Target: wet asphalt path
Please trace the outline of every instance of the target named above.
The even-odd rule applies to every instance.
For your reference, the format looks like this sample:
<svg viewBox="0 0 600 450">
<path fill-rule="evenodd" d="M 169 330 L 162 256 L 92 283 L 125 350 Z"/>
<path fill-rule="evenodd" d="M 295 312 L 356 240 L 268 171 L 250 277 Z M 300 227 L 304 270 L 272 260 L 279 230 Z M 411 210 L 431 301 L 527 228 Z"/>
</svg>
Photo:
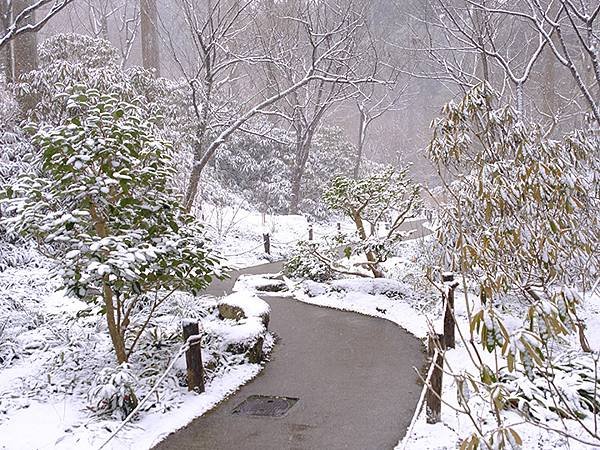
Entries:
<svg viewBox="0 0 600 450">
<path fill-rule="evenodd" d="M 212 410 L 171 435 L 156 446 L 155 450 L 282 450 L 393 449 L 404 434 L 413 415 L 420 392 L 414 367 L 422 368 L 426 361 L 420 341 L 390 321 L 306 304 L 284 297 L 264 296 L 272 308 L 270 328 L 279 339 L 264 370 L 253 380 Z M 272 395 L 299 398 L 298 402 L 282 417 L 250 417 L 232 413 L 235 407 L 251 395 Z M 229 280 L 213 283 L 207 293 L 217 295 L 230 292 L 239 274 L 275 273 L 281 269 L 283 263 L 272 263 L 233 272 Z M 415 238 L 428 233 L 420 221 L 406 226 L 416 228 Z"/>
</svg>

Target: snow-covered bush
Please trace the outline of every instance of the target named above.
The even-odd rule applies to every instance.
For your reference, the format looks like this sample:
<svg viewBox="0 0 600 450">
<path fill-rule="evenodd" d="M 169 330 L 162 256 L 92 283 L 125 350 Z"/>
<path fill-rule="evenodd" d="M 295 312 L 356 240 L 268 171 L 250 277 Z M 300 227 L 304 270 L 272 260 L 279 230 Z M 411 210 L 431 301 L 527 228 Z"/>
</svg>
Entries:
<svg viewBox="0 0 600 450">
<path fill-rule="evenodd" d="M 67 103 L 70 93 L 75 86 L 81 89 L 95 89 L 105 94 L 117 94 L 121 98 L 142 108 L 148 116 L 155 117 L 154 124 L 184 127 L 186 123 L 182 109 L 182 94 L 179 84 L 162 78 L 156 78 L 151 72 L 139 67 L 127 69 L 122 68 L 118 51 L 108 40 L 70 33 L 53 35 L 39 45 L 39 68 L 23 76 L 16 89 L 20 102 L 27 106 L 27 114 L 30 119 L 43 123 L 59 124 L 70 115 Z"/>
<path fill-rule="evenodd" d="M 216 177 L 225 188 L 240 194 L 262 211 L 284 212 L 289 204 L 289 169 L 286 164 L 288 147 L 280 141 L 287 139 L 284 131 L 276 130 L 270 130 L 270 137 L 265 137 L 244 133 L 234 134 L 230 140 L 224 145 L 216 155 L 214 161 L 214 171 Z"/>
<path fill-rule="evenodd" d="M 470 346 L 479 373 L 461 376 L 460 383 L 470 386 L 492 409 L 497 419 L 493 430 L 480 430 L 471 440 L 487 439 L 493 449 L 493 437 L 508 427 L 500 413 L 504 408 L 516 408 L 524 421 L 532 421 L 524 377 L 534 383 L 541 378 L 550 392 L 552 406 L 547 413 L 567 411 L 576 403 L 589 404 L 590 389 L 571 389 L 566 397 L 560 388 L 551 388 L 557 377 L 576 379 L 582 372 L 579 367 L 562 364 L 559 351 L 569 335 L 578 336 L 582 352 L 591 352 L 585 336 L 585 326 L 577 312 L 581 299 L 576 290 L 587 290 L 598 276 L 600 239 L 599 228 L 600 137 L 584 131 L 575 131 L 560 141 L 548 140 L 538 127 L 523 122 L 511 107 L 495 107 L 496 95 L 488 85 L 482 84 L 470 91 L 461 102 L 446 104 L 442 118 L 434 122 L 434 136 L 428 150 L 443 177 L 450 202 L 440 213 L 437 237 L 444 249 L 444 268 L 459 272 L 480 291 L 480 303 L 467 307 L 471 339 L 479 338 L 482 347 Z M 525 310 L 521 324 L 507 323 L 501 305 L 510 299 L 518 301 Z M 600 443 L 600 435 L 581 424 L 588 438 Z M 486 363 L 486 354 L 491 353 L 496 361 L 493 367 Z M 549 403 L 538 402 L 536 408 L 547 408 Z M 597 380 L 592 380 L 593 390 L 598 387 Z M 560 429 L 561 434 L 569 435 L 570 431 Z M 517 397 L 528 401 L 513 401 Z M 466 405 L 463 413 L 470 414 Z"/>
<path fill-rule="evenodd" d="M 503 370 L 500 375 L 500 382 L 508 386 L 507 390 L 510 394 L 505 401 L 508 406 L 527 413 L 532 420 L 543 421 L 547 418 L 548 411 L 552 411 L 562 418 L 576 419 L 600 413 L 600 398 L 598 394 L 598 388 L 600 381 L 600 376 L 597 357 L 587 354 L 579 354 L 571 352 L 557 356 L 555 363 L 550 367 L 537 367 L 533 369 L 534 377 L 524 372 Z"/>
<path fill-rule="evenodd" d="M 11 186 L 21 175 L 28 174 L 34 174 L 37 170 L 33 162 L 34 149 L 26 136 L 25 136 L 18 130 L 9 125 L 4 130 L 0 131 L 0 190 Z M 13 234 L 9 233 L 4 227 L 0 226 L 0 245 L 4 243 L 14 242 L 17 237 Z M 14 264 L 6 260 L 9 254 L 0 250 L 0 266 L 14 266 Z M 7 214 L 4 208 L 0 202 L 0 219 Z"/>
<path fill-rule="evenodd" d="M 344 176 L 351 177 L 356 150 L 353 144 L 349 142 L 343 129 L 335 126 L 331 127 L 322 127 L 313 139 L 311 152 L 310 152 L 303 177 L 302 192 L 302 198 L 298 209 L 303 212 L 319 219 L 327 218 L 332 213 L 323 201 L 323 194 L 327 189 L 333 178 L 337 176 Z"/>
<path fill-rule="evenodd" d="M 38 51 L 39 65 L 43 67 L 47 67 L 59 61 L 76 65 L 81 65 L 89 69 L 103 69 L 107 67 L 116 66 L 120 64 L 120 58 L 119 51 L 107 40 L 86 35 L 71 33 L 59 33 L 47 38 L 39 47 Z"/>
<path fill-rule="evenodd" d="M 0 80 L 0 201 L 2 197 L 1 191 L 5 188 L 11 186 L 22 174 L 34 174 L 39 169 L 33 163 L 34 150 L 30 142 L 29 137 L 24 134 L 18 125 L 20 113 L 17 102 L 11 90 Z M 31 255 L 29 249 L 22 251 L 13 245 L 19 238 L 12 233 L 8 233 L 6 229 L 0 225 L 0 272 L 7 267 L 14 267 L 25 262 Z M 8 213 L 0 202 L 0 219 Z"/>
<path fill-rule="evenodd" d="M 303 279 L 307 279 L 319 282 L 330 280 L 333 276 L 334 272 L 330 265 L 317 257 L 314 252 L 325 253 L 332 253 L 324 249 L 316 249 L 320 245 L 313 242 L 303 241 L 299 241 L 289 259 L 285 264 L 284 269 L 284 273 L 291 278 Z"/>
<path fill-rule="evenodd" d="M 354 254 L 364 254 L 368 260 L 364 263 L 375 277 L 383 277 L 383 273 L 379 266 L 390 254 L 394 243 L 404 236 L 400 228 L 405 221 L 415 215 L 421 205 L 419 186 L 411 182 L 408 176 L 408 169 L 397 170 L 390 167 L 382 171 L 359 179 L 340 176 L 334 178 L 323 196 L 325 202 L 330 209 L 342 212 L 352 220 L 356 226 L 358 241 L 346 243 Z M 390 224 L 383 236 L 379 236 L 377 231 L 381 223 Z"/>
<path fill-rule="evenodd" d="M 117 420 L 122 420 L 126 417 L 136 408 L 138 401 L 135 391 L 137 384 L 137 380 L 130 367 L 127 363 L 123 363 L 114 368 L 105 368 L 100 371 L 95 378 L 93 384 L 88 393 L 88 407 L 93 411 L 99 414 L 106 414 L 111 416 Z"/>
<path fill-rule="evenodd" d="M 176 290 L 198 292 L 211 282 L 220 261 L 209 247 L 201 225 L 184 213 L 169 183 L 174 171 L 171 161 L 169 145 L 155 138 L 153 126 L 143 119 L 144 113 L 134 105 L 124 102 L 114 95 L 102 95 L 93 89 L 70 95 L 67 103 L 70 116 L 62 125 L 41 127 L 34 136 L 33 142 L 39 149 L 39 162 L 44 170 L 44 176 L 37 178 L 26 176 L 11 191 L 10 209 L 17 216 L 4 222 L 25 235 L 36 237 L 57 260 L 63 280 L 70 293 L 100 307 L 106 318 L 109 331 L 119 364 L 128 360 L 156 309 Z M 134 313 L 145 310 L 145 318 Z"/>
<path fill-rule="evenodd" d="M 214 175 L 223 187 L 241 195 L 249 202 L 258 206 L 260 210 L 267 212 L 282 213 L 288 210 L 291 196 L 291 185 L 292 167 L 294 163 L 293 137 L 285 130 L 270 127 L 265 137 L 265 125 L 260 122 L 253 124 L 253 133 L 235 133 L 214 157 Z M 314 217 L 323 218 L 330 213 L 322 202 L 322 194 L 333 177 L 337 175 L 350 175 L 352 166 L 353 146 L 345 139 L 343 131 L 337 127 L 324 127 L 314 138 L 303 178 L 301 212 Z"/>
</svg>

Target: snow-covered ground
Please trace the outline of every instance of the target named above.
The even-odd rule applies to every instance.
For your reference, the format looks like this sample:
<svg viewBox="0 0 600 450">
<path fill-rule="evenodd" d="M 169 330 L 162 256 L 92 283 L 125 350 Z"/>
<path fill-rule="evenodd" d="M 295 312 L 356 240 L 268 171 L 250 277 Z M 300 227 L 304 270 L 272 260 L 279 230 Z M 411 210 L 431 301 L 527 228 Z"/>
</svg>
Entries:
<svg viewBox="0 0 600 450">
<path fill-rule="evenodd" d="M 57 283 L 51 279 L 48 267 L 42 266 L 0 271 L 0 450 L 61 449 L 98 449 L 124 419 L 120 414 L 106 415 L 92 410 L 98 399 L 89 395 L 96 386 L 101 394 L 111 387 L 98 380 L 102 370 L 116 365 L 103 316 L 91 311 L 87 304 L 56 291 Z M 165 305 L 149 328 L 144 342 L 130 360 L 130 369 L 135 379 L 136 393 L 140 401 L 147 396 L 181 348 L 181 320 L 185 318 L 199 321 L 208 340 L 203 343 L 203 361 L 208 368 L 206 390 L 203 394 L 189 393 L 185 384 L 185 359 L 183 354 L 174 361 L 173 367 L 136 417 L 104 448 L 117 450 L 150 448 L 162 438 L 204 413 L 258 374 L 263 366 L 249 363 L 245 356 L 228 350 L 230 344 L 253 338 L 265 330 L 259 315 L 265 313 L 264 302 L 247 292 L 236 294 L 232 301 L 258 313 L 238 322 L 219 319 L 217 309 L 218 299 L 176 295 Z M 273 344 L 272 336 L 266 333 L 262 350 L 269 352 Z"/>
<path fill-rule="evenodd" d="M 211 205 L 204 205 L 203 210 L 204 218 L 211 240 L 232 268 L 238 268 L 247 267 L 277 260 L 286 259 L 298 241 L 309 239 L 309 225 L 313 227 L 313 237 L 316 241 L 324 236 L 333 234 L 337 228 L 337 222 L 309 222 L 306 216 L 298 215 L 276 215 L 262 214 L 255 211 L 249 211 L 240 207 L 215 207 Z M 266 254 L 264 250 L 263 234 L 270 234 L 271 255 Z M 339 222 L 343 232 L 353 231 L 353 226 L 347 221 L 343 220 Z"/>
</svg>

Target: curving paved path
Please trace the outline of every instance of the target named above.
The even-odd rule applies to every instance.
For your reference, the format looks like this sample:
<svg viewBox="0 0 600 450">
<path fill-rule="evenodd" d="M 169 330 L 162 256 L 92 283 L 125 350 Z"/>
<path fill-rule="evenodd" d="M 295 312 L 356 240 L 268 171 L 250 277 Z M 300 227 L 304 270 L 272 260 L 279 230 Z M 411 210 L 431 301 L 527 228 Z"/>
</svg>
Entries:
<svg viewBox="0 0 600 450">
<path fill-rule="evenodd" d="M 271 360 L 257 377 L 214 409 L 169 436 L 157 446 L 155 450 L 282 450 L 393 449 L 404 434 L 413 415 L 420 392 L 414 367 L 423 367 L 425 359 L 420 341 L 390 321 L 306 304 L 288 298 L 265 296 L 272 309 L 270 328 L 279 338 L 271 356 Z M 300 398 L 298 402 L 282 418 L 232 416 L 233 409 L 250 395 L 275 395 Z M 234 272 L 229 280 L 212 284 L 207 293 L 218 295 L 229 292 L 240 274 L 274 273 L 281 269 L 283 263 L 271 263 Z M 422 228 L 418 222 L 416 235 L 420 236 Z"/>
</svg>

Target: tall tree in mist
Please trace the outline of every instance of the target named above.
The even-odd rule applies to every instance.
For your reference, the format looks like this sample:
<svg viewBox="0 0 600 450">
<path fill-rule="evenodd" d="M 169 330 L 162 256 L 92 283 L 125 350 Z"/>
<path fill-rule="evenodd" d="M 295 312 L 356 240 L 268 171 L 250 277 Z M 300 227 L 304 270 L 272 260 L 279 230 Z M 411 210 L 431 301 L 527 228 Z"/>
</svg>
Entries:
<svg viewBox="0 0 600 450">
<path fill-rule="evenodd" d="M 142 52 L 143 66 L 147 69 L 154 69 L 156 76 L 160 76 L 160 60 L 159 41 L 157 28 L 158 20 L 156 0 L 140 0 L 141 20 L 141 32 Z"/>
</svg>

